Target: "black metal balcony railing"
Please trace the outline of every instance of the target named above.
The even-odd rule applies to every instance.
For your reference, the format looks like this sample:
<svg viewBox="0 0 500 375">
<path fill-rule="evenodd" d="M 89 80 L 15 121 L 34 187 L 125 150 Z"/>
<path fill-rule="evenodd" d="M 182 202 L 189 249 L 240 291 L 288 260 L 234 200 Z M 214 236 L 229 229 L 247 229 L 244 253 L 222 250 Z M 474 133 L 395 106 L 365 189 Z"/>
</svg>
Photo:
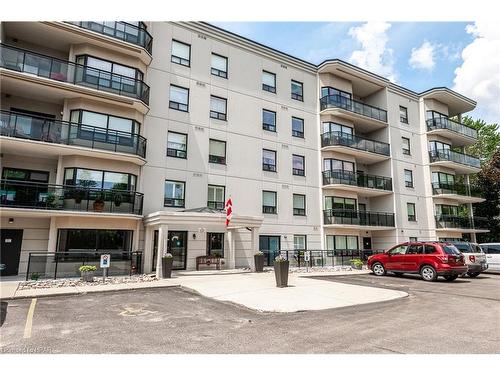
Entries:
<svg viewBox="0 0 500 375">
<path fill-rule="evenodd" d="M 369 256 L 384 252 L 384 250 L 364 249 L 338 249 L 336 250 L 261 250 L 265 256 L 265 266 L 271 266 L 274 264 L 275 258 L 280 255 L 289 261 L 291 267 L 321 267 L 344 266 L 350 266 L 353 259 L 360 259 L 364 262 L 366 262 Z M 309 251 L 309 262 L 305 262 L 305 252 Z"/>
<path fill-rule="evenodd" d="M 101 254 L 110 254 L 111 260 L 108 272 L 108 276 L 142 274 L 142 251 L 118 251 L 114 249 L 98 249 L 100 250 L 78 251 L 63 251 L 51 252 L 43 251 L 29 252 L 26 276 L 26 280 L 35 278 L 46 279 L 52 279 L 74 277 L 80 277 L 79 266 L 84 265 L 93 265 L 99 268 Z"/>
<path fill-rule="evenodd" d="M 333 132 L 329 132 L 321 134 L 321 143 L 322 147 L 331 146 L 344 146 L 381 155 L 390 156 L 390 145 L 387 143 L 376 141 L 371 140 L 361 137 L 338 131 Z"/>
<path fill-rule="evenodd" d="M 136 155 L 144 158 L 146 154 L 146 139 L 138 134 L 130 133 L 75 123 L 5 111 L 0 111 L 0 135 L 5 136 L 32 140 L 50 143 L 62 144 L 124 153 Z"/>
<path fill-rule="evenodd" d="M 455 151 L 447 150 L 433 150 L 429 152 L 430 162 L 449 161 L 476 168 L 480 168 L 480 160 L 474 157 L 461 153 Z"/>
<path fill-rule="evenodd" d="M 269 206 L 263 205 L 262 208 L 262 212 L 268 214 L 275 214 L 277 213 L 277 209 L 276 206 Z"/>
<path fill-rule="evenodd" d="M 187 155 L 186 144 L 182 143 L 172 142 L 167 142 L 167 156 L 181 158 L 186 159 Z"/>
<path fill-rule="evenodd" d="M 488 229 L 488 219 L 483 217 L 471 217 L 467 216 L 445 215 L 435 215 L 436 225 L 437 228 L 447 228 L 470 229 Z"/>
<path fill-rule="evenodd" d="M 377 189 L 389 191 L 392 191 L 392 178 L 380 176 L 361 173 L 355 173 L 350 171 L 340 170 L 328 170 L 322 172 L 323 176 L 323 185 L 340 184 L 344 184 L 367 188 Z"/>
<path fill-rule="evenodd" d="M 301 176 L 305 176 L 305 171 L 304 169 L 296 168 L 292 168 L 292 174 L 294 175 Z"/>
<path fill-rule="evenodd" d="M 449 130 L 474 139 L 477 139 L 477 130 L 460 123 L 452 120 L 445 117 L 437 117 L 426 120 L 428 130 L 445 129 Z"/>
<path fill-rule="evenodd" d="M 328 95 L 320 98 L 320 109 L 322 110 L 333 107 L 342 109 L 375 119 L 383 122 L 387 122 L 387 111 L 370 105 L 347 98 L 343 96 L 337 95 Z"/>
<path fill-rule="evenodd" d="M 74 84 L 133 98 L 138 99 L 147 104 L 149 103 L 149 86 L 142 81 L 135 78 L 121 75 L 60 59 L 32 52 L 18 48 L 2 44 L 0 47 L 0 67 L 11 70 L 27 73 L 57 81 Z"/>
<path fill-rule="evenodd" d="M 225 205 L 224 201 L 207 201 L 207 207 L 212 209 L 217 210 L 223 211 L 225 209 Z"/>
<path fill-rule="evenodd" d="M 105 35 L 110 36 L 123 41 L 137 45 L 144 48 L 151 54 L 152 52 L 152 44 L 153 38 L 144 28 L 122 21 L 107 21 L 103 22 L 87 21 L 73 22 L 75 21 L 68 21 L 67 23 L 75 25 L 85 29 L 90 30 Z"/>
<path fill-rule="evenodd" d="M 433 182 L 432 185 L 434 195 L 449 194 L 453 194 L 465 196 L 478 197 L 482 197 L 482 192 L 473 185 L 458 183 L 454 183 L 450 184 L 441 182 Z"/>
<path fill-rule="evenodd" d="M 306 212 L 305 208 L 295 208 L 294 206 L 293 211 L 293 215 L 296 216 L 306 216 Z"/>
<path fill-rule="evenodd" d="M 53 210 L 61 210 L 131 214 L 142 215 L 143 194 L 131 191 L 111 190 L 84 187 L 80 186 L 59 185 L 0 179 L 0 206 L 7 207 Z"/>
<path fill-rule="evenodd" d="M 226 164 L 226 157 L 224 156 L 213 155 L 209 155 L 209 161 L 210 163 L 219 164 Z"/>
<path fill-rule="evenodd" d="M 262 167 L 264 171 L 267 171 L 276 172 L 276 165 L 274 164 L 263 163 Z"/>
<path fill-rule="evenodd" d="M 324 225 L 335 224 L 349 225 L 372 226 L 382 226 L 393 227 L 395 226 L 394 213 L 388 213 L 365 211 L 361 211 L 338 209 L 327 209 L 323 211 L 324 215 Z"/>
<path fill-rule="evenodd" d="M 165 197 L 164 200 L 164 206 L 167 207 L 184 207 L 185 203 L 185 201 L 184 199 L 176 198 L 171 198 Z"/>
</svg>

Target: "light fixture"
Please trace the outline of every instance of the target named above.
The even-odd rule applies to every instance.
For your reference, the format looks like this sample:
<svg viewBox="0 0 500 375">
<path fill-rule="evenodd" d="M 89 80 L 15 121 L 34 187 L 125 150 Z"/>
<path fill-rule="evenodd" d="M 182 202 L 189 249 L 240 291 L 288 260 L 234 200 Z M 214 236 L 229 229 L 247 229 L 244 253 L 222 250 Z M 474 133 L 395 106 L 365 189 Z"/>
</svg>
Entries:
<svg viewBox="0 0 500 375">
<path fill-rule="evenodd" d="M 193 233 L 192 236 L 193 239 L 196 239 L 196 233 Z"/>
<path fill-rule="evenodd" d="M 9 218 L 8 221 L 9 224 L 13 224 L 14 222 L 14 218 Z"/>
</svg>

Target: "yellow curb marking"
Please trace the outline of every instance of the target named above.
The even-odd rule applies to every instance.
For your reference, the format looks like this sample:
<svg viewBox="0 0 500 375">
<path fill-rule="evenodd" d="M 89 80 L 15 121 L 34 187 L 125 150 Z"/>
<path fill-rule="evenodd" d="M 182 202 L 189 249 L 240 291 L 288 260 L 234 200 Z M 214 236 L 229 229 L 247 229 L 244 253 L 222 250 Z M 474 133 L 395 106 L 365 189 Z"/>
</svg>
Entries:
<svg viewBox="0 0 500 375">
<path fill-rule="evenodd" d="M 38 299 L 34 298 L 32 300 L 28 311 L 24 333 L 24 338 L 26 339 L 31 337 L 32 329 L 32 325 L 34 312 L 37 300 Z"/>
</svg>

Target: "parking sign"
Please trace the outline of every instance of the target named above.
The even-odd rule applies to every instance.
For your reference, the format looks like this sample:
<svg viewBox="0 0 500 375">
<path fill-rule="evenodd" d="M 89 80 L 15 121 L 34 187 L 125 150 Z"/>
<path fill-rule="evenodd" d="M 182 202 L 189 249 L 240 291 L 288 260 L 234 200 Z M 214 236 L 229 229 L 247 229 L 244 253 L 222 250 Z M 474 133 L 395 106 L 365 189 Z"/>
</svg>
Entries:
<svg viewBox="0 0 500 375">
<path fill-rule="evenodd" d="M 100 260 L 100 268 L 109 268 L 110 266 L 110 254 L 102 254 Z"/>
<path fill-rule="evenodd" d="M 310 251 L 305 251 L 304 254 L 304 261 L 309 262 L 310 260 Z"/>
</svg>

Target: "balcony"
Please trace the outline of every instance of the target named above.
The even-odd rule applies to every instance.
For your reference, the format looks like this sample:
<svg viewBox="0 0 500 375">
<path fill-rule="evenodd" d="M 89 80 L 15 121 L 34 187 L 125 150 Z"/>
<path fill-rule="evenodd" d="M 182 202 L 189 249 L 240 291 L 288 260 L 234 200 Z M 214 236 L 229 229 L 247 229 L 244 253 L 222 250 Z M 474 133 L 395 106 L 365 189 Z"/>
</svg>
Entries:
<svg viewBox="0 0 500 375">
<path fill-rule="evenodd" d="M 482 196 L 481 192 L 475 187 L 471 185 L 458 183 L 449 184 L 440 182 L 432 182 L 433 195 L 440 198 L 446 198 L 453 199 L 460 203 L 477 203 L 482 202 L 485 200 Z"/>
<path fill-rule="evenodd" d="M 54 81 L 61 82 L 97 90 L 139 100 L 148 106 L 149 100 L 149 86 L 142 81 L 134 78 L 105 71 L 48 56 L 1 44 L 0 47 L 1 56 L 0 67 L 12 71 L 26 73 Z"/>
<path fill-rule="evenodd" d="M 358 160 L 364 164 L 369 164 L 388 159 L 390 156 L 390 145 L 387 143 L 371 140 L 361 137 L 337 131 L 333 132 L 329 132 L 321 134 L 321 146 L 323 151 L 336 151 L 355 156 Z"/>
<path fill-rule="evenodd" d="M 28 209 L 66 211 L 94 212 L 98 214 L 115 214 L 142 215 L 143 198 L 143 194 L 131 191 L 109 190 L 77 186 L 46 184 L 48 183 L 35 183 L 22 181 L 1 179 L 0 182 L 0 207 Z"/>
<path fill-rule="evenodd" d="M 427 126 L 428 131 L 434 134 L 441 135 L 451 140 L 455 146 L 462 146 L 472 144 L 477 141 L 477 130 L 476 130 L 458 122 L 449 119 L 445 117 L 438 117 L 426 120 Z"/>
<path fill-rule="evenodd" d="M 373 130 L 378 128 L 387 127 L 387 111 L 361 102 L 357 101 L 338 95 L 328 95 L 320 98 L 320 112 L 331 109 L 335 110 L 331 113 L 351 120 L 356 120 L 356 126 L 364 130 Z"/>
<path fill-rule="evenodd" d="M 322 172 L 323 176 L 323 188 L 332 188 L 340 190 L 351 191 L 359 193 L 369 197 L 372 196 L 379 196 L 392 193 L 392 178 L 380 176 L 361 173 L 355 173 L 350 171 L 340 170 L 330 170 Z"/>
<path fill-rule="evenodd" d="M 56 144 L 82 147 L 91 149 L 102 150 L 117 153 L 122 153 L 135 155 L 145 159 L 146 149 L 146 139 L 140 135 L 103 128 L 40 117 L 5 111 L 0 111 L 0 135 L 3 136 L 48 143 L 52 145 Z M 95 155 L 95 151 L 91 154 Z"/>
<path fill-rule="evenodd" d="M 67 23 L 92 31 L 118 39 L 122 41 L 134 44 L 143 48 L 150 54 L 152 54 L 152 45 L 153 37 L 145 30 L 147 29 L 122 21 L 108 21 L 104 22 L 86 21 L 77 22 L 69 21 Z"/>
<path fill-rule="evenodd" d="M 433 150 L 429 152 L 430 163 L 434 163 L 438 165 L 441 165 L 452 168 L 459 173 L 476 173 L 481 169 L 480 160 L 474 157 L 461 153 L 455 151 L 447 150 Z"/>
<path fill-rule="evenodd" d="M 372 231 L 374 227 L 385 227 L 381 229 L 386 230 L 395 226 L 394 213 L 387 213 L 364 211 L 359 211 L 339 209 L 327 209 L 323 211 L 324 219 L 324 226 L 333 225 L 337 225 L 344 228 L 346 225 L 360 227 L 360 228 L 369 227 Z"/>
<path fill-rule="evenodd" d="M 435 218 L 437 231 L 447 231 L 470 232 L 488 232 L 488 219 L 481 217 L 458 216 L 452 215 L 436 215 Z"/>
</svg>

